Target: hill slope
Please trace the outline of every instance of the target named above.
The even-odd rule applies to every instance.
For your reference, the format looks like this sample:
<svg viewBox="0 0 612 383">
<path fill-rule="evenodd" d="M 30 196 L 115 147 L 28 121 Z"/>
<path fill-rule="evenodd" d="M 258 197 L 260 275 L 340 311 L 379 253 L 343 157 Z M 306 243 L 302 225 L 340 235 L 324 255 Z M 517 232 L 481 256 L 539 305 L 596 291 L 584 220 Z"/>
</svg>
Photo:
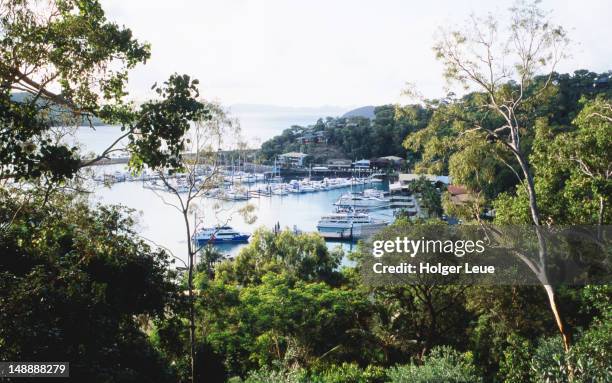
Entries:
<svg viewBox="0 0 612 383">
<path fill-rule="evenodd" d="M 375 106 L 365 106 L 363 107 L 357 108 L 347 112 L 343 115 L 342 116 L 343 118 L 356 117 L 364 117 L 369 119 L 373 119 L 374 117 L 374 112 Z"/>
</svg>

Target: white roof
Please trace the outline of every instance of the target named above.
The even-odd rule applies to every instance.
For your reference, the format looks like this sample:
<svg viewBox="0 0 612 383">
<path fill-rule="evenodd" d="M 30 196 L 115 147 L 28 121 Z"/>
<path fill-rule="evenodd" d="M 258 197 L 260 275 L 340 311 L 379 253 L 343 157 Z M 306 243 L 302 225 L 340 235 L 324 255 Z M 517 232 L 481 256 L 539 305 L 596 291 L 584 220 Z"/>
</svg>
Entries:
<svg viewBox="0 0 612 383">
<path fill-rule="evenodd" d="M 396 156 L 384 156 L 386 157 L 381 157 L 378 159 L 385 160 L 395 161 L 399 161 L 403 160 L 403 158 Z"/>
<path fill-rule="evenodd" d="M 281 157 L 301 157 L 301 158 L 309 156 L 308 155 L 308 154 L 297 152 L 287 152 L 289 153 L 285 153 L 278 156 Z"/>
</svg>

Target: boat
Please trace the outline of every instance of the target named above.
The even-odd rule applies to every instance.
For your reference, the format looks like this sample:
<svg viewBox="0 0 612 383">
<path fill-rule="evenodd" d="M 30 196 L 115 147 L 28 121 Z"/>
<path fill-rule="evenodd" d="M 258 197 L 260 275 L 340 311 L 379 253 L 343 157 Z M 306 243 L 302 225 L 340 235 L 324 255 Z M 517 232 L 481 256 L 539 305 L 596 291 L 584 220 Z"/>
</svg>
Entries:
<svg viewBox="0 0 612 383">
<path fill-rule="evenodd" d="M 239 243 L 247 243 L 250 236 L 250 234 L 238 232 L 229 226 L 221 226 L 219 227 L 203 228 L 196 233 L 193 238 L 197 246 L 203 246 L 207 244 Z"/>
<path fill-rule="evenodd" d="M 366 189 L 363 191 L 363 195 L 367 197 L 373 197 L 383 199 L 385 198 L 385 194 L 383 190 L 375 189 Z"/>
<path fill-rule="evenodd" d="M 328 215 L 321 218 L 317 224 L 317 229 L 320 235 L 327 239 L 343 239 L 352 240 L 367 237 L 377 232 L 389 224 L 387 221 L 372 218 L 369 214 L 363 213 L 357 213 L 348 211 Z"/>
<path fill-rule="evenodd" d="M 229 190 L 225 192 L 220 194 L 220 199 L 231 201 L 244 201 L 249 199 L 249 195 L 242 192 L 241 192 L 233 190 Z"/>
<path fill-rule="evenodd" d="M 278 187 L 273 189 L 272 190 L 272 194 L 276 195 L 280 195 L 283 196 L 288 194 L 289 192 L 283 187 Z"/>
<path fill-rule="evenodd" d="M 314 192 L 316 191 L 316 188 L 312 185 L 309 183 L 304 182 L 299 184 L 300 185 L 299 188 L 303 193 Z"/>
<path fill-rule="evenodd" d="M 366 195 L 362 193 L 344 193 L 333 205 L 340 206 L 349 206 L 359 208 L 359 207 L 370 208 L 380 208 L 388 206 L 390 204 L 389 200 L 383 198 L 379 195 Z"/>
</svg>

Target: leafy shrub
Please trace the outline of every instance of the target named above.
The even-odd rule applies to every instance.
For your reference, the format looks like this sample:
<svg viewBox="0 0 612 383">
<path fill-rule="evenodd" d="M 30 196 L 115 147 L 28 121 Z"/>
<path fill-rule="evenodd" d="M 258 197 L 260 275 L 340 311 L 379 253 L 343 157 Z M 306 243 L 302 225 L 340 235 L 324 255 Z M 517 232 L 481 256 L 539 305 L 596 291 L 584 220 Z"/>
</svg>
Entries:
<svg viewBox="0 0 612 383">
<path fill-rule="evenodd" d="M 499 376 L 501 381 L 505 383 L 521 383 L 530 381 L 531 371 L 530 365 L 531 361 L 532 346 L 529 341 L 515 334 L 511 334 L 507 339 L 508 345 L 503 352 L 503 355 L 500 361 Z"/>
<path fill-rule="evenodd" d="M 482 382 L 482 378 L 478 374 L 473 364 L 471 353 L 462 354 L 448 346 L 433 348 L 429 355 L 424 358 L 424 365 L 419 365 L 413 364 L 395 367 L 390 369 L 387 374 L 391 383 L 473 383 Z"/>
<path fill-rule="evenodd" d="M 276 370 L 265 367 L 261 369 L 250 373 L 243 383 L 307 383 L 304 379 L 306 373 L 301 369 L 284 369 Z M 238 379 L 236 383 L 240 382 Z"/>
<path fill-rule="evenodd" d="M 569 377 L 568 365 L 561 337 L 556 336 L 554 337 L 544 338 L 540 340 L 532 358 L 531 363 L 532 380 L 537 382 L 558 383 L 562 383 L 569 382 Z"/>
<path fill-rule="evenodd" d="M 542 338 L 535 349 L 531 351 L 529 342 L 521 338 L 509 339 L 510 345 L 504 353 L 504 358 L 500 364 L 500 376 L 505 383 L 533 382 L 560 383 L 570 383 L 612 382 L 612 366 L 610 362 L 612 358 L 612 321 L 604 320 L 597 321 L 584 333 L 566 355 L 560 336 Z"/>
<path fill-rule="evenodd" d="M 386 375 L 384 371 L 381 367 L 369 366 L 365 369 L 360 368 L 358 365 L 351 363 L 342 363 L 344 364 L 334 366 L 320 374 L 312 374 L 309 378 L 308 382 L 317 383 L 381 383 L 386 381 Z"/>
<path fill-rule="evenodd" d="M 250 373 L 246 380 L 242 381 L 238 379 L 230 380 L 233 383 L 382 383 L 386 382 L 386 376 L 385 371 L 382 367 L 369 366 L 364 369 L 353 363 L 344 363 L 340 365 L 333 365 L 327 369 L 320 371 L 307 371 L 303 369 L 282 369 L 274 370 L 267 367 Z"/>
<path fill-rule="evenodd" d="M 575 381 L 584 382 L 612 382 L 612 320 L 606 318 L 593 324 L 583 335 L 574 347 L 572 348 L 568 357 L 574 369 Z"/>
</svg>

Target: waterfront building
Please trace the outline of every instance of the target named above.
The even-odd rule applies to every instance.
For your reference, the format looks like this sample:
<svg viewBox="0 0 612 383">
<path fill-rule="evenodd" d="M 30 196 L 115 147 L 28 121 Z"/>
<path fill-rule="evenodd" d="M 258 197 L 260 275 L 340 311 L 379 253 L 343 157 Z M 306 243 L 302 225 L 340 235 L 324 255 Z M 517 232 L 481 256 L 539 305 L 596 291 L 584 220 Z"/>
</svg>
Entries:
<svg viewBox="0 0 612 383">
<path fill-rule="evenodd" d="M 433 184 L 449 185 L 451 181 L 449 176 L 438 175 L 424 174 L 400 173 L 398 181 L 390 184 L 389 189 L 391 193 L 410 192 L 410 185 L 414 182 L 423 177 L 427 180 Z"/>
<path fill-rule="evenodd" d="M 366 159 L 362 159 L 353 163 L 353 167 L 356 169 L 369 169 L 370 167 L 370 160 Z"/>
<path fill-rule="evenodd" d="M 330 169 L 341 170 L 345 170 L 350 169 L 351 165 L 351 160 L 347 159 L 329 159 L 327 162 L 327 167 Z"/>
<path fill-rule="evenodd" d="M 280 164 L 289 167 L 304 167 L 304 161 L 309 155 L 304 153 L 296 152 L 288 152 L 278 156 L 278 160 Z"/>
<path fill-rule="evenodd" d="M 377 168 L 382 169 L 398 169 L 406 162 L 403 158 L 396 156 L 387 156 L 381 157 L 376 159 L 371 162 L 371 165 Z"/>
</svg>

